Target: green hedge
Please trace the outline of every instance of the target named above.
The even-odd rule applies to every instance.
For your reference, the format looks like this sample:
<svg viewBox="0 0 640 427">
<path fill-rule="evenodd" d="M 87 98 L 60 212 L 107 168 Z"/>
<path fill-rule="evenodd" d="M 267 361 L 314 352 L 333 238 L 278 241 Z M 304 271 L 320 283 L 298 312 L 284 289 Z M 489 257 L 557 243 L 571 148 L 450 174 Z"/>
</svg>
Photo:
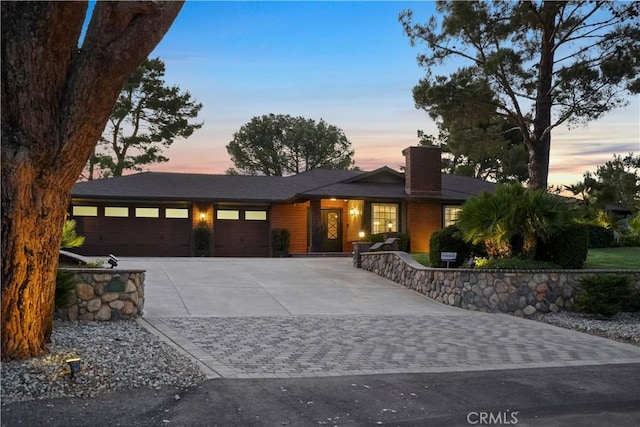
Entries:
<svg viewBox="0 0 640 427">
<path fill-rule="evenodd" d="M 536 252 L 535 260 L 553 263 L 565 269 L 581 269 L 587 257 L 589 237 L 586 225 L 578 223 L 572 224 L 563 231 L 556 234 L 547 242 L 539 241 Z"/>
<path fill-rule="evenodd" d="M 613 246 L 614 242 L 614 233 L 612 229 L 608 229 L 604 227 L 598 225 L 590 224 L 585 224 L 588 234 L 588 248 L 604 248 Z"/>
<path fill-rule="evenodd" d="M 453 225 L 444 228 L 432 234 L 430 240 L 430 249 L 429 254 L 431 266 L 436 267 L 446 267 L 447 263 L 441 261 L 441 252 L 457 252 L 456 262 L 450 262 L 450 267 L 459 267 L 471 256 L 474 246 L 464 241 L 460 235 L 458 229 Z"/>
</svg>

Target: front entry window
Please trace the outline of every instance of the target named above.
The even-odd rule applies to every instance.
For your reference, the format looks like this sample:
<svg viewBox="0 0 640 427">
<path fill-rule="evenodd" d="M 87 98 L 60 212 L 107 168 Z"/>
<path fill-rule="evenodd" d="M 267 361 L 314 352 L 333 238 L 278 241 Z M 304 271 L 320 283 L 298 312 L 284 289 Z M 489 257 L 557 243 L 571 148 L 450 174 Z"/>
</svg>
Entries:
<svg viewBox="0 0 640 427">
<path fill-rule="evenodd" d="M 375 234 L 387 232 L 396 232 L 398 229 L 398 204 L 383 204 L 372 204 L 372 234 Z"/>
</svg>

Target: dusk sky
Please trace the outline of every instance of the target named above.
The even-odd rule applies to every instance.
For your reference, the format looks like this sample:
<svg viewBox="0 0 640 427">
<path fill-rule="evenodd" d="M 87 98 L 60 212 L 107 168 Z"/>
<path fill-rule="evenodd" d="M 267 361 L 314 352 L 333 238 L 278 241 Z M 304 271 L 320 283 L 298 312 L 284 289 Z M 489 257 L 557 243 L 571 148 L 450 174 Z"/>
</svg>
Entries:
<svg viewBox="0 0 640 427">
<path fill-rule="evenodd" d="M 415 109 L 411 91 L 424 74 L 415 59 L 421 48 L 412 48 L 398 21 L 398 15 L 403 9 L 412 8 L 416 21 L 425 22 L 434 10 L 433 2 L 216 2 L 188 1 L 170 30 L 151 56 L 161 58 L 166 64 L 166 82 L 177 85 L 205 105 L 198 118 L 205 125 L 187 140 L 178 140 L 165 152 L 170 162 L 148 167 L 153 171 L 220 173 L 233 166 L 225 147 L 231 141 L 233 133 L 255 116 L 274 113 L 324 120 L 343 129 L 355 151 L 355 162 L 362 170 L 371 170 L 384 165 L 397 169 L 404 162 L 401 152 L 405 147 L 417 144 L 416 130 L 437 134 L 436 126 L 424 111 Z M 622 154 L 640 151 L 640 97 L 634 96 L 627 107 L 610 113 L 603 119 L 578 129 L 558 128 L 552 135 L 551 166 L 549 180 L 551 184 L 572 184 L 580 180 L 584 171 L 591 170 L 613 158 L 613 153 Z"/>
</svg>

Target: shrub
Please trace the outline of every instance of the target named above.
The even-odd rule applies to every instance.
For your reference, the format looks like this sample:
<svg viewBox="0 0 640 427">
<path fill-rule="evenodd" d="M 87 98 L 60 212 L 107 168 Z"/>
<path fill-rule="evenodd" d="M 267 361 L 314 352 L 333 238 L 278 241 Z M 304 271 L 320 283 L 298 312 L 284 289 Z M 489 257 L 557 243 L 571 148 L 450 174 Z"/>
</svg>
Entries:
<svg viewBox="0 0 640 427">
<path fill-rule="evenodd" d="M 475 258 L 475 268 L 488 269 L 521 269 L 525 270 L 536 269 L 557 269 L 558 265 L 550 262 L 540 261 L 517 257 L 509 257 L 505 258 Z"/>
<path fill-rule="evenodd" d="M 633 288 L 630 290 L 630 294 L 628 298 L 622 301 L 621 310 L 627 312 L 640 312 L 640 288 Z"/>
<path fill-rule="evenodd" d="M 464 263 L 470 256 L 473 252 L 474 246 L 463 239 L 456 227 L 452 225 L 444 228 L 432 234 L 430 240 L 430 248 L 429 255 L 431 267 L 446 267 L 447 263 L 441 261 L 441 252 L 457 252 L 456 262 L 449 262 L 451 267 L 458 267 Z"/>
<path fill-rule="evenodd" d="M 537 245 L 535 259 L 538 261 L 551 262 L 565 269 L 580 269 L 586 260 L 588 252 L 588 232 L 585 224 L 573 223 L 562 231 L 556 233 L 546 242 L 539 241 Z"/>
<path fill-rule="evenodd" d="M 477 244 L 482 243 L 491 257 L 532 256 L 536 249 L 536 243 L 540 240 L 545 240 L 565 227 L 570 223 L 570 213 L 568 205 L 564 199 L 548 193 L 544 189 L 538 190 L 525 189 L 520 183 L 499 184 L 494 193 L 486 192 L 467 200 L 462 207 L 456 224 L 465 240 Z"/>
<path fill-rule="evenodd" d="M 380 243 L 384 241 L 384 235 L 383 233 L 379 233 L 377 234 L 373 234 L 368 237 L 370 238 L 364 239 L 373 244 L 378 243 Z"/>
<path fill-rule="evenodd" d="M 75 287 L 78 282 L 73 272 L 66 270 L 58 269 L 56 275 L 55 302 L 55 308 L 63 308 L 67 306 L 70 298 Z"/>
<path fill-rule="evenodd" d="M 209 248 L 210 240 L 210 230 L 206 225 L 202 224 L 194 229 L 194 246 L 196 250 L 205 250 Z"/>
<path fill-rule="evenodd" d="M 633 295 L 629 285 L 629 281 L 626 276 L 612 275 L 593 275 L 595 276 L 584 277 L 580 279 L 574 303 L 576 310 L 592 314 L 611 316 L 619 312 L 630 298 Z"/>
<path fill-rule="evenodd" d="M 589 224 L 585 224 L 588 234 L 588 242 L 589 248 L 602 248 L 609 247 L 613 246 L 614 240 L 614 233 L 612 229 L 608 229 L 599 225 Z"/>
<path fill-rule="evenodd" d="M 290 243 L 290 233 L 288 229 L 284 228 L 275 228 L 271 230 L 271 237 L 272 249 L 278 251 L 288 251 Z"/>
<path fill-rule="evenodd" d="M 104 266 L 105 260 L 103 259 L 91 259 L 87 261 L 86 266 L 88 268 L 103 268 Z"/>
<path fill-rule="evenodd" d="M 83 245 L 85 241 L 85 237 L 81 236 L 78 236 L 75 229 L 76 225 L 76 220 L 66 220 L 64 221 L 60 247 L 64 249 L 79 247 Z"/>
</svg>

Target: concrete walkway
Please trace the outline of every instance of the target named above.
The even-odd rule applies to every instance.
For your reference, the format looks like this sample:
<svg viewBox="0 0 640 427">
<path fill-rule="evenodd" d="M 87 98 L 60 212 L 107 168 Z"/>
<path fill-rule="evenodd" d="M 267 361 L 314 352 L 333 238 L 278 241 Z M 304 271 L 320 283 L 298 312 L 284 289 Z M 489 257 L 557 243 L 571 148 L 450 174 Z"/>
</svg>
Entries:
<svg viewBox="0 0 640 427">
<path fill-rule="evenodd" d="M 380 374 L 427 373 L 640 363 L 640 347 L 633 346 L 508 315 L 472 312 L 443 305 L 371 273 L 353 268 L 349 259 L 210 259 L 126 259 L 120 265 L 147 269 L 145 313 L 141 323 L 168 340 L 199 363 L 209 378 L 293 378 Z"/>
</svg>

